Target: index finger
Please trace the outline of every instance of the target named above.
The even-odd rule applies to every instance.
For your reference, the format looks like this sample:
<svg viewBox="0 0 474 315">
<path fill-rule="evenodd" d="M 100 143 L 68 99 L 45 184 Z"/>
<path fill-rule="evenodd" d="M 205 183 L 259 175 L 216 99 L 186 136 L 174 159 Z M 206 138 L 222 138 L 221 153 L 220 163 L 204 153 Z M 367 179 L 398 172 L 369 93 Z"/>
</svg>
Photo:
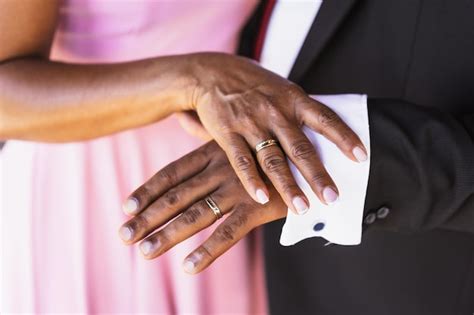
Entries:
<svg viewBox="0 0 474 315">
<path fill-rule="evenodd" d="M 275 195 L 271 204 L 262 206 L 258 205 L 255 206 L 242 203 L 234 207 L 232 213 L 220 224 L 209 238 L 185 258 L 183 265 L 184 270 L 190 274 L 196 274 L 202 271 L 208 267 L 218 258 L 230 249 L 255 228 L 263 224 L 286 217 L 287 208 L 282 200 Z M 278 195 L 276 191 L 272 190 L 272 194 Z"/>
<path fill-rule="evenodd" d="M 254 228 L 254 227 L 260 225 L 254 219 L 249 211 L 247 210 L 243 204 L 233 211 L 216 229 L 209 238 L 184 259 L 183 265 L 184 271 L 190 274 L 196 274 L 204 270 L 218 258 L 232 247 Z"/>
<path fill-rule="evenodd" d="M 122 205 L 124 212 L 128 215 L 135 215 L 141 212 L 163 194 L 172 188 L 192 177 L 194 175 L 202 171 L 206 166 L 209 160 L 209 156 L 206 152 L 206 148 L 210 145 L 207 144 L 194 151 L 171 163 L 159 171 L 146 182 L 131 194 Z"/>
<path fill-rule="evenodd" d="M 368 158 L 366 148 L 358 136 L 334 111 L 325 105 L 307 96 L 305 96 L 302 106 L 298 106 L 297 113 L 301 122 L 313 130 L 318 132 L 332 142 L 350 159 L 357 162 L 365 162 Z"/>
</svg>

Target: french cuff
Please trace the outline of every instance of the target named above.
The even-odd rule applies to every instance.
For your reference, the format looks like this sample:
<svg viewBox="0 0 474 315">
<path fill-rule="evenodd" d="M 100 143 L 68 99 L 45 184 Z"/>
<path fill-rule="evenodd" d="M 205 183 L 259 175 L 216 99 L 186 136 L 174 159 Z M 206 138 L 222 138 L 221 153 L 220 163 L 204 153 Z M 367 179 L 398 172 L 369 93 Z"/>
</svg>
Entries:
<svg viewBox="0 0 474 315">
<path fill-rule="evenodd" d="M 338 187 L 339 197 L 337 201 L 330 205 L 326 205 L 321 202 L 296 167 L 289 160 L 290 168 L 300 188 L 304 191 L 310 202 L 310 208 L 304 215 L 298 215 L 289 210 L 281 233 L 280 244 L 286 246 L 293 245 L 302 240 L 313 237 L 322 237 L 332 243 L 343 245 L 356 245 L 361 243 L 363 213 L 370 167 L 370 142 L 368 112 L 366 95 L 345 94 L 341 95 L 315 95 L 311 97 L 328 106 L 358 135 L 365 146 L 369 157 L 365 162 L 357 163 L 348 158 L 331 142 L 318 133 L 304 126 L 303 131 L 314 146 L 319 155 L 324 166 Z"/>
</svg>

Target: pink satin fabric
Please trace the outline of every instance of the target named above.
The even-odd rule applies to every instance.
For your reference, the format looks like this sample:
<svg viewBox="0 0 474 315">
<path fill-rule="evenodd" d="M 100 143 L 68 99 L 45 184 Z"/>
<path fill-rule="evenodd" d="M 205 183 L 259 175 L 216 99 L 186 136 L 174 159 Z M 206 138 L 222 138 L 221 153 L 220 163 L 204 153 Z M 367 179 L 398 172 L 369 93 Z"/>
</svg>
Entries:
<svg viewBox="0 0 474 315">
<path fill-rule="evenodd" d="M 138 313 L 171 314 L 261 314 L 267 313 L 259 238 L 255 235 L 242 241 L 199 276 L 189 276 L 181 270 L 182 259 L 211 233 L 206 231 L 181 244 L 160 258 L 152 261 L 144 260 L 136 247 L 126 247 L 119 239 L 117 229 L 127 219 L 121 210 L 121 203 L 129 193 L 165 165 L 199 146 L 201 142 L 185 133 L 173 117 L 152 125 L 87 142 L 64 144 L 45 144 L 9 141 L 1 154 L 2 255 L 1 310 L 5 313 L 21 312 L 42 313 Z M 85 63 L 126 61 L 163 55 L 205 51 L 234 52 L 239 31 L 254 8 L 257 0 L 200 0 L 176 1 L 116 0 L 69 0 L 62 5 L 52 56 L 56 60 Z"/>
</svg>

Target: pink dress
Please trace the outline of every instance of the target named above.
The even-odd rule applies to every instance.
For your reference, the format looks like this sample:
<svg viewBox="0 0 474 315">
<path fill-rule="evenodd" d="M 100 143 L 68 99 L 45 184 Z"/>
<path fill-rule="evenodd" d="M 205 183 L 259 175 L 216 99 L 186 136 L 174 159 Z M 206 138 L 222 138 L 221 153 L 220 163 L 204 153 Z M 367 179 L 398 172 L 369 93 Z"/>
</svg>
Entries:
<svg viewBox="0 0 474 315">
<path fill-rule="evenodd" d="M 121 211 L 121 203 L 130 192 L 162 167 L 200 145 L 199 141 L 183 131 L 172 117 L 153 125 L 86 142 L 63 144 L 46 144 L 9 141 L 1 154 L 1 227 L 2 231 L 0 313 L 28 312 L 33 313 L 135 313 L 174 314 L 265 314 L 266 309 L 261 258 L 256 238 L 246 238 L 199 276 L 189 276 L 181 270 L 182 259 L 209 235 L 209 230 L 197 235 L 156 260 L 147 261 L 142 258 L 137 247 L 128 247 L 122 244 L 116 231 L 126 218 Z M 62 5 L 58 30 L 51 56 L 57 60 L 86 63 L 126 61 L 163 55 L 205 51 L 234 52 L 239 32 L 254 8 L 257 0 L 189 0 L 185 1 L 69 0 Z"/>
</svg>

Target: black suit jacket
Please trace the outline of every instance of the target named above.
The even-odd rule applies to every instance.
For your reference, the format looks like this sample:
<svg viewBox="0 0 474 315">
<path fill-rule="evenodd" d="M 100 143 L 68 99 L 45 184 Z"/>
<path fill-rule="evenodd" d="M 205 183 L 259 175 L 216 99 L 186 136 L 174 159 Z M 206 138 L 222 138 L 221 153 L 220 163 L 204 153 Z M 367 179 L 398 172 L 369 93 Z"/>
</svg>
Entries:
<svg viewBox="0 0 474 315">
<path fill-rule="evenodd" d="M 323 247 L 324 240 L 315 238 L 306 240 L 292 247 L 281 247 L 278 242 L 283 220 L 264 227 L 266 270 L 271 314 L 377 314 L 418 314 L 437 315 L 474 314 L 474 10 L 474 0 L 325 0 L 311 29 L 289 77 L 311 94 L 361 93 L 369 96 L 369 116 L 372 154 L 368 189 L 365 208 L 366 215 L 385 205 L 391 209 L 389 216 L 366 226 L 361 245 L 352 247 L 336 246 Z M 247 52 L 258 24 L 259 9 L 243 34 L 243 53 Z"/>
</svg>

